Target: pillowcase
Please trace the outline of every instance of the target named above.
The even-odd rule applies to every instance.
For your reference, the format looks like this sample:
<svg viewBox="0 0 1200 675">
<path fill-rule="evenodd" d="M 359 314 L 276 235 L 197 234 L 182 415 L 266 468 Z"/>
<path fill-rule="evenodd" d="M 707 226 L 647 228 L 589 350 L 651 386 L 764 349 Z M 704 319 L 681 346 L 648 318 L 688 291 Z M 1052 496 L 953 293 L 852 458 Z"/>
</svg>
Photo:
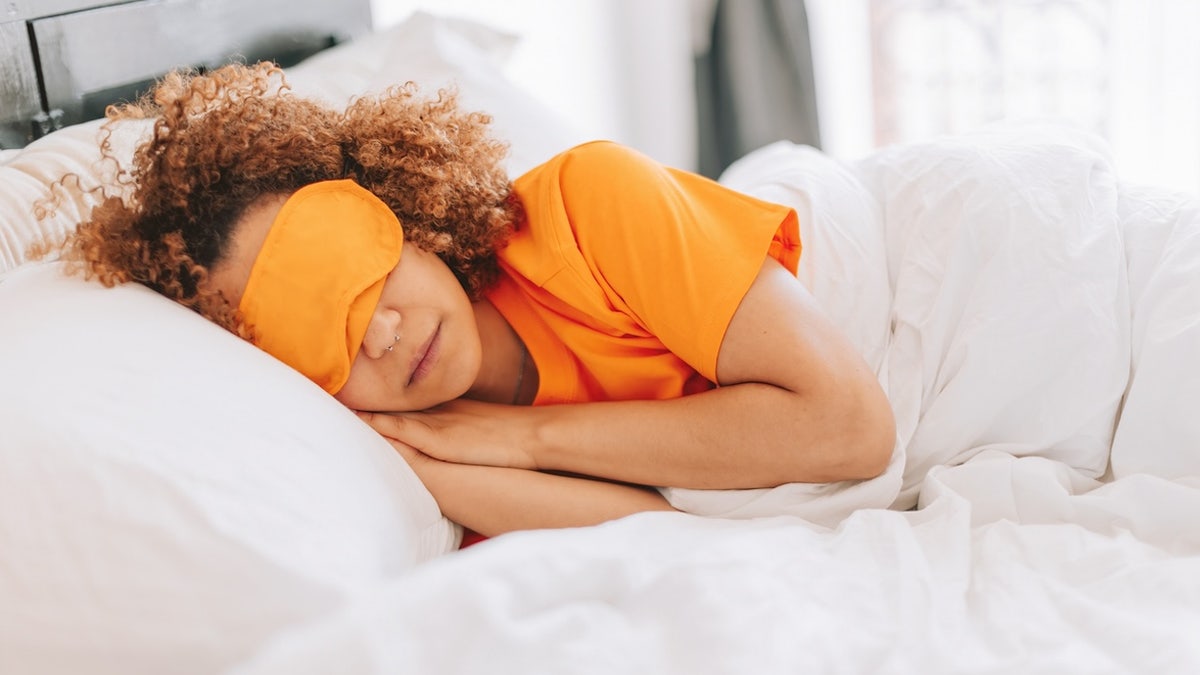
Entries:
<svg viewBox="0 0 1200 675">
<path fill-rule="evenodd" d="M 26 266 L 0 281 L 0 382 L 6 383 L 0 399 L 0 548 L 4 553 L 0 574 L 0 672 L 29 672 L 60 663 L 62 672 L 216 672 L 246 654 L 276 629 L 313 618 L 384 579 L 457 546 L 457 532 L 403 460 L 380 436 L 303 376 L 193 312 L 133 283 L 111 289 L 62 273 L 61 263 Z"/>
<path fill-rule="evenodd" d="M 463 109 L 485 111 L 493 117 L 493 134 L 511 146 L 506 168 L 514 178 L 569 147 L 590 139 L 504 75 L 503 63 L 517 42 L 515 37 L 474 22 L 417 13 L 388 30 L 363 37 L 318 54 L 286 71 L 287 80 L 298 95 L 319 99 L 335 106 L 344 106 L 352 97 L 411 81 L 420 85 L 423 94 L 435 96 L 440 88 L 456 89 Z M 97 202 L 96 196 L 74 189 L 68 191 L 54 216 L 40 221 L 34 215 L 34 202 L 48 195 L 47 186 L 67 172 L 79 175 L 85 188 L 96 185 L 103 171 L 112 169 L 99 163 L 97 135 L 103 120 L 96 120 L 61 130 L 35 141 L 22 150 L 0 154 L 0 275 L 24 263 L 29 246 L 46 234 L 57 237 L 72 230 Z M 112 142 L 116 156 L 126 162 L 147 124 L 131 123 L 118 126 Z"/>
<path fill-rule="evenodd" d="M 96 121 L 64 129 L 0 159 L 0 438 L 0 672 L 218 672 L 248 656 L 278 630 L 317 617 L 387 578 L 458 546 L 459 529 L 441 516 L 432 498 L 388 443 L 315 385 L 265 353 L 191 312 L 135 284 L 110 289 L 63 274 L 60 262 L 25 262 L 26 248 L 43 235 L 68 233 L 95 205 L 95 196 L 70 188 L 54 216 L 38 222 L 32 209 L 53 181 L 68 171 L 81 175 L 83 187 L 96 184 L 99 173 Z M 354 94 L 413 79 L 430 86 L 457 83 L 465 106 L 494 111 L 512 145 L 511 170 L 520 171 L 573 143 L 568 127 L 503 77 L 497 60 L 512 46 L 512 38 L 476 25 L 419 15 L 387 32 L 365 37 L 298 65 L 290 74 L 298 92 L 340 104 Z M 116 153 L 127 157 L 146 125 L 120 125 Z"/>
<path fill-rule="evenodd" d="M 81 176 L 85 186 L 94 185 L 101 169 L 96 165 L 99 155 L 97 136 L 102 119 L 66 128 L 37 140 L 24 149 L 6 152 L 0 165 L 0 275 L 25 263 L 29 247 L 46 235 L 56 240 L 74 229 L 98 201 L 95 197 L 77 189 L 66 190 L 54 216 L 38 221 L 34 210 L 37 202 L 49 196 L 49 186 L 61 176 L 71 173 Z"/>
<path fill-rule="evenodd" d="M 516 37 L 477 23 L 416 12 L 401 23 L 381 33 L 322 52 L 289 70 L 286 78 L 298 95 L 322 99 L 339 108 L 358 93 L 384 91 L 387 87 L 411 81 L 419 85 L 423 94 L 434 97 L 441 88 L 457 90 L 462 109 L 486 112 L 493 117 L 493 135 L 510 143 L 510 153 L 506 166 L 513 179 L 565 149 L 591 139 L 528 92 L 516 85 L 504 74 L 503 65 L 518 42 Z"/>
</svg>

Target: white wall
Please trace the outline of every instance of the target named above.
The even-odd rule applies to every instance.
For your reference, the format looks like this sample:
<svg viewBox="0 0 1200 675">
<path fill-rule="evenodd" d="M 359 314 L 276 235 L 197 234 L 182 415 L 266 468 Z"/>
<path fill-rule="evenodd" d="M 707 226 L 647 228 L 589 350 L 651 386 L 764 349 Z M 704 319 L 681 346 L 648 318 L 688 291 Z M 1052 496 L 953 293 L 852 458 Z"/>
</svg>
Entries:
<svg viewBox="0 0 1200 675">
<path fill-rule="evenodd" d="M 475 19 L 520 36 L 520 43 L 508 67 L 509 76 L 591 137 L 616 139 L 671 165 L 694 169 L 697 159 L 693 68 L 694 41 L 703 46 L 705 20 L 715 0 L 372 0 L 376 27 L 394 24 L 416 9 Z M 1200 192 L 1200 43 L 1192 36 L 1200 22 L 1200 0 L 1110 0 L 1113 27 L 1110 143 L 1123 179 Z M 873 150 L 875 144 L 867 0 L 807 0 L 824 151 L 838 158 L 853 159 Z"/>
<path fill-rule="evenodd" d="M 418 9 L 432 13 L 473 19 L 519 36 L 520 40 L 506 71 L 510 77 L 591 137 L 613 139 L 636 148 L 665 163 L 690 169 L 696 167 L 695 118 L 692 71 L 691 0 L 371 0 L 376 29 L 394 24 Z"/>
<path fill-rule="evenodd" d="M 1113 0 L 1114 42 L 1111 55 L 1113 84 L 1111 95 L 1112 119 L 1111 139 L 1117 169 L 1123 180 L 1187 190 L 1200 195 L 1200 45 L 1195 34 L 1200 24 L 1200 3 L 1193 0 Z"/>
<path fill-rule="evenodd" d="M 1200 21 L 1200 3 L 1195 0 L 1107 0 L 1111 37 L 1106 56 L 1108 61 L 1107 137 L 1116 169 L 1122 180 L 1200 193 L 1200 43 L 1194 36 Z M 812 37 L 823 150 L 839 158 L 851 159 L 869 152 L 875 146 L 870 39 L 868 17 L 869 0 L 806 0 Z"/>
<path fill-rule="evenodd" d="M 868 0 L 806 0 L 813 57 L 814 78 L 816 87 L 822 149 L 836 157 L 849 159 L 862 156 L 874 148 L 873 95 L 871 89 L 871 50 L 868 17 Z"/>
</svg>

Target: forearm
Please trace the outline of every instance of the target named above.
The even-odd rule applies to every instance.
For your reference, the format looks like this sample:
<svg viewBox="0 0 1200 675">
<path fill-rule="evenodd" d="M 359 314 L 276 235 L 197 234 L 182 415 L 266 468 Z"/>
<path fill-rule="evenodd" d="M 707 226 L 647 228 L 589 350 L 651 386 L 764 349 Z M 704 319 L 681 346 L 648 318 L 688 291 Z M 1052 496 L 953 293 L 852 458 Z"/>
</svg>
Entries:
<svg viewBox="0 0 1200 675">
<path fill-rule="evenodd" d="M 640 484 L 700 488 L 764 488 L 792 482 L 827 482 L 874 477 L 886 470 L 895 442 L 895 425 L 890 405 L 873 372 L 854 347 L 825 316 L 802 284 L 776 261 L 768 257 L 726 330 L 716 362 L 716 380 L 726 385 L 710 391 L 665 401 L 634 401 L 542 407 L 534 413 L 530 464 L 538 468 L 570 471 Z"/>
<path fill-rule="evenodd" d="M 430 459 L 413 466 L 446 517 L 483 535 L 492 536 L 515 530 L 572 527 L 593 525 L 645 511 L 673 510 L 657 491 L 628 485 L 519 469 L 448 463 Z"/>
<path fill-rule="evenodd" d="M 820 483 L 876 477 L 888 468 L 897 433 L 890 404 L 871 367 L 822 312 L 804 286 L 774 259 L 768 257 L 724 333 L 711 378 L 725 386 L 701 393 L 667 400 L 599 402 L 525 407 L 458 399 L 422 412 L 366 416 L 380 434 L 432 457 L 461 464 L 537 469 L 592 476 L 631 484 L 711 489 L 761 488 L 796 482 Z"/>
<path fill-rule="evenodd" d="M 823 482 L 870 477 L 883 471 L 878 459 L 894 442 L 890 411 L 885 400 L 851 400 L 835 406 L 768 385 L 747 382 L 669 401 L 635 401 L 541 407 L 534 410 L 533 463 L 541 469 L 569 471 L 646 485 L 718 489 L 769 487 L 790 482 Z M 863 444 L 871 444 L 879 450 L 863 451 Z"/>
</svg>

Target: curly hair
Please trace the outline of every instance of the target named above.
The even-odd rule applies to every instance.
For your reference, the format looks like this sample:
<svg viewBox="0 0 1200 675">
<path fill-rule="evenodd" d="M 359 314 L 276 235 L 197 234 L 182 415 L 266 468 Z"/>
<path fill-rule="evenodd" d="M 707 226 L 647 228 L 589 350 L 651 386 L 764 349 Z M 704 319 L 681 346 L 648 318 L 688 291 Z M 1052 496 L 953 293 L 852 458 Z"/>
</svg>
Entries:
<svg viewBox="0 0 1200 675">
<path fill-rule="evenodd" d="M 459 110 L 454 93 L 443 90 L 434 98 L 421 98 L 414 83 L 394 87 L 379 95 L 357 98 L 342 112 L 292 94 L 280 70 L 268 62 L 255 65 L 229 65 L 205 74 L 172 72 L 137 103 L 108 108 L 109 121 L 154 118 L 152 133 L 135 151 L 131 166 L 121 168 L 110 191 L 67 243 L 63 257 L 83 263 L 86 275 L 110 286 L 131 281 L 138 282 L 247 338 L 251 330 L 229 301 L 205 285 L 210 268 L 222 259 L 238 219 L 260 197 L 291 192 L 316 181 L 350 178 L 382 199 L 400 219 L 407 240 L 445 260 L 471 298 L 476 299 L 500 274 L 495 253 L 524 215 L 501 163 L 508 146 L 488 136 L 489 115 Z M 115 161 L 106 138 L 101 145 L 105 158 Z"/>
</svg>

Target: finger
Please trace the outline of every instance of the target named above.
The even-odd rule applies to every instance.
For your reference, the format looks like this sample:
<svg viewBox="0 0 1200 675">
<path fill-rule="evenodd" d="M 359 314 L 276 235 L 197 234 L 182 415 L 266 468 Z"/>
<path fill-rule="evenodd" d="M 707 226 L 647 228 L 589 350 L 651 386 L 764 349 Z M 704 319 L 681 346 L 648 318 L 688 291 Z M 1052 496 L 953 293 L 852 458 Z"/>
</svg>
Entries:
<svg viewBox="0 0 1200 675">
<path fill-rule="evenodd" d="M 407 459 L 411 459 L 415 457 L 429 457 L 418 449 L 390 435 L 378 427 L 388 424 L 392 417 L 388 415 L 368 412 L 355 411 L 355 414 L 374 429 L 400 453 Z"/>
<path fill-rule="evenodd" d="M 415 469 L 419 469 L 431 462 L 437 461 L 435 459 L 403 443 L 390 439 L 385 438 L 396 452 L 400 455 L 402 459 Z"/>
<path fill-rule="evenodd" d="M 427 426 L 410 414 L 400 415 L 395 415 L 383 413 L 360 413 L 359 416 L 378 433 L 391 440 L 401 442 L 418 450 L 424 452 L 429 440 L 429 431 Z"/>
<path fill-rule="evenodd" d="M 410 446 L 392 439 L 387 439 L 390 444 L 401 456 L 410 461 L 424 457 L 427 457 Z"/>
<path fill-rule="evenodd" d="M 381 413 L 362 411 L 355 411 L 355 414 L 362 420 L 377 431 L 386 435 L 387 431 L 393 430 L 397 425 L 397 418 L 393 416 Z"/>
</svg>

